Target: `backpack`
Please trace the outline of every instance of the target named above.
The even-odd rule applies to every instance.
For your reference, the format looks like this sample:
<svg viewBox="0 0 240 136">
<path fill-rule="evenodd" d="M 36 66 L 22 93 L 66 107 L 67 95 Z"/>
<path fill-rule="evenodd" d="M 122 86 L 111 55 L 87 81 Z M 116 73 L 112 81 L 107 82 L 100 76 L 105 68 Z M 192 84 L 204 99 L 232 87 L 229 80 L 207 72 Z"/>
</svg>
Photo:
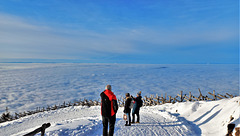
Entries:
<svg viewBox="0 0 240 136">
<path fill-rule="evenodd" d="M 118 110 L 118 107 L 117 100 L 112 100 L 113 102 L 113 109 L 116 114 Z"/>
<path fill-rule="evenodd" d="M 134 100 L 132 100 L 129 106 L 130 109 L 132 109 L 134 104 Z"/>
</svg>

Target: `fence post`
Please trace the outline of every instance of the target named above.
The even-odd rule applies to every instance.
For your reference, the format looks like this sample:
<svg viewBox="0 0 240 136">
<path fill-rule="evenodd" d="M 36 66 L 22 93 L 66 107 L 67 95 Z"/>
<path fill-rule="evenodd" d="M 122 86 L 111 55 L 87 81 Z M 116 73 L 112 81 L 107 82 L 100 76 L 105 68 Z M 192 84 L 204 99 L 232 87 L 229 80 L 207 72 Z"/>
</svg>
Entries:
<svg viewBox="0 0 240 136">
<path fill-rule="evenodd" d="M 215 100 L 216 100 L 215 90 L 213 90 L 214 101 Z"/>
<path fill-rule="evenodd" d="M 199 94 L 200 92 L 199 99 L 200 100 L 204 100 L 204 97 L 201 92 L 200 87 L 199 90 Z"/>
<path fill-rule="evenodd" d="M 189 94 L 189 101 L 192 101 L 192 96 L 190 91 Z"/>
</svg>

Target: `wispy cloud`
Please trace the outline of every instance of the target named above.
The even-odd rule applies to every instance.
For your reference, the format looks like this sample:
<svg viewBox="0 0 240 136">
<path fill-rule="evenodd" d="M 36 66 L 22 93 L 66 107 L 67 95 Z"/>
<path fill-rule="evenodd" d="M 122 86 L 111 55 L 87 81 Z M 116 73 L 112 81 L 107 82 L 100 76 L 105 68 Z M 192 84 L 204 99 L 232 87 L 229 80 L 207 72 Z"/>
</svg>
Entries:
<svg viewBox="0 0 240 136">
<path fill-rule="evenodd" d="M 156 4 L 152 3 L 145 7 L 140 4 L 141 8 L 132 5 L 132 7 L 124 6 L 124 10 L 115 10 L 109 4 L 106 10 L 101 6 L 91 3 L 88 6 L 99 9 L 93 12 L 86 7 L 79 11 L 76 5 L 73 11 L 64 12 L 64 16 L 69 17 L 61 20 L 57 26 L 49 25 L 49 22 L 44 22 L 47 18 L 43 19 L 42 22 L 38 22 L 23 17 L 0 13 L 0 58 L 33 58 L 76 59 L 89 59 L 103 56 L 112 57 L 111 55 L 140 54 L 148 54 L 152 51 L 157 52 L 167 46 L 176 47 L 193 46 L 201 44 L 215 46 L 219 43 L 238 39 L 238 31 L 235 27 L 235 24 L 230 21 L 226 23 L 221 23 L 219 17 L 221 14 L 214 14 L 219 10 L 223 10 L 224 6 L 220 5 L 217 10 L 212 12 L 212 7 L 216 7 L 211 4 L 207 7 L 203 6 L 207 4 L 200 5 L 196 2 L 179 5 L 175 2 L 165 3 L 160 3 L 161 8 Z M 63 7 L 65 11 L 67 7 L 59 6 L 58 12 Z M 73 19 L 73 23 L 69 23 L 66 19 Z M 67 25 L 74 26 L 70 30 Z M 213 15 L 206 16 L 209 12 Z M 56 14 L 59 18 L 62 15 Z M 170 6 L 165 9 L 164 6 Z M 202 14 L 199 11 L 207 13 Z M 217 24 L 215 20 L 220 21 Z M 96 26 L 95 29 L 90 27 Z M 122 19 L 118 20 L 119 16 Z M 165 50 L 167 53 L 169 50 Z"/>
<path fill-rule="evenodd" d="M 93 31 L 87 30 L 72 30 L 52 28 L 47 26 L 41 26 L 34 24 L 32 24 L 21 18 L 4 14 L 0 14 L 0 38 L 1 56 L 6 58 L 11 57 L 26 57 L 41 58 L 54 57 L 58 58 L 73 57 L 76 55 L 75 57 L 85 57 L 89 54 L 108 52 L 119 53 L 126 53 L 132 50 L 130 45 L 125 40 L 120 37 L 113 36 L 100 34 Z M 21 56 L 15 56 L 16 54 L 20 55 L 22 52 Z"/>
</svg>

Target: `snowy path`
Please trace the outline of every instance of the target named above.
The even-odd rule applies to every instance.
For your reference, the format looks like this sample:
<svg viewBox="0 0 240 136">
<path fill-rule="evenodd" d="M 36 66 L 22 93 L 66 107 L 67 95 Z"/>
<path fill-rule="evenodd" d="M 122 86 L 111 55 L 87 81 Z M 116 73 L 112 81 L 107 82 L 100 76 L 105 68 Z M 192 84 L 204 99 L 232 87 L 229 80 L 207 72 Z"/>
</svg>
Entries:
<svg viewBox="0 0 240 136">
<path fill-rule="evenodd" d="M 117 122 L 115 130 L 115 134 L 116 136 L 129 135 L 134 135 L 138 136 L 140 135 L 145 136 L 143 135 L 160 136 L 158 135 L 164 136 L 168 136 L 172 135 L 176 136 L 187 135 L 197 135 L 195 131 L 199 130 L 193 125 L 187 121 L 177 117 L 177 116 L 164 111 L 162 111 L 151 109 L 145 107 L 141 109 L 140 118 L 140 124 L 134 124 L 131 126 L 124 126 L 125 122 L 121 119 Z M 191 130 L 194 129 L 194 131 Z"/>
<path fill-rule="evenodd" d="M 133 124 L 130 126 L 124 126 L 125 122 L 122 118 L 123 113 L 121 108 L 118 113 L 115 127 L 115 131 L 114 135 L 117 136 L 129 135 L 134 136 L 147 136 L 145 135 L 157 136 L 161 135 L 162 136 L 173 136 L 171 135 L 178 136 L 186 136 L 190 135 L 193 136 L 197 135 L 201 135 L 201 132 L 199 128 L 186 120 L 180 117 L 177 117 L 177 115 L 173 115 L 168 112 L 164 111 L 149 109 L 149 107 L 145 107 L 141 109 L 140 117 L 141 123 L 139 124 Z M 92 133 L 90 133 L 90 135 L 97 136 L 101 136 L 102 134 L 102 126 L 99 126 L 97 130 L 96 130 Z"/>
<path fill-rule="evenodd" d="M 43 124 L 43 123 L 51 122 L 51 127 L 46 130 L 46 135 L 64 136 L 69 135 L 73 136 L 77 135 L 81 136 L 86 135 L 98 136 L 102 135 L 102 125 L 100 111 L 100 107 L 71 107 L 69 108 L 61 109 L 57 111 L 51 111 L 37 114 L 23 118 L 19 120 L 14 121 L 10 123 L 4 123 L 0 125 L 0 130 L 1 134 L 8 135 L 23 135 L 27 133 L 32 131 Z M 134 124 L 131 126 L 124 126 L 125 122 L 122 118 L 123 112 L 123 108 L 120 108 L 117 114 L 117 118 L 115 128 L 115 136 L 130 135 L 145 135 L 155 135 L 168 136 L 172 135 L 176 136 L 189 135 L 200 135 L 199 129 L 194 125 L 186 120 L 182 118 L 165 111 L 154 109 L 150 107 L 143 107 L 140 112 L 141 122 L 140 124 Z"/>
</svg>

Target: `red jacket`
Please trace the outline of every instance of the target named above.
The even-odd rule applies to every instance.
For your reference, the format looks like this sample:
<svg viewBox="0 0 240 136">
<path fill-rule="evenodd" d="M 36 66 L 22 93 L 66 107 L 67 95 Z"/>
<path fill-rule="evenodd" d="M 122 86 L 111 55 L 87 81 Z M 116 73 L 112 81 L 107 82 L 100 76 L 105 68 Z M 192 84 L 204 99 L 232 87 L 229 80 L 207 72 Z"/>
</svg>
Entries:
<svg viewBox="0 0 240 136">
<path fill-rule="evenodd" d="M 109 90 L 106 90 L 104 91 L 100 94 L 101 98 L 101 115 L 105 117 L 109 117 L 115 115 L 117 112 L 118 108 L 117 99 L 113 92 Z"/>
</svg>

